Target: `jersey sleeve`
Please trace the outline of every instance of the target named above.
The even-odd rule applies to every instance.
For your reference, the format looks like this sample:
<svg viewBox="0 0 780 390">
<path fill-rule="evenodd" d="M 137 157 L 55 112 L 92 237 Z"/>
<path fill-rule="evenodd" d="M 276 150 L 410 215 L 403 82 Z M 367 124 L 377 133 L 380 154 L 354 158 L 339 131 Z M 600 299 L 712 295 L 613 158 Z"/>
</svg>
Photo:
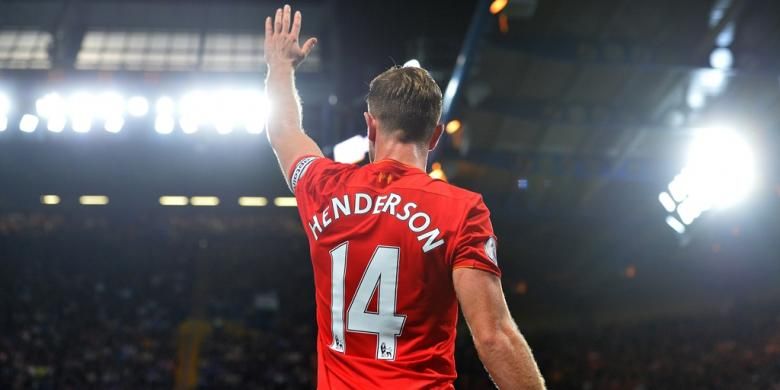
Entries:
<svg viewBox="0 0 780 390">
<path fill-rule="evenodd" d="M 455 240 L 455 247 L 453 252 L 452 269 L 463 268 L 471 268 L 478 269 L 501 276 L 501 272 L 497 262 L 497 242 L 490 219 L 490 212 L 480 197 L 479 200 L 468 209 L 464 220 Z"/>
<path fill-rule="evenodd" d="M 319 156 L 303 156 L 296 161 L 289 169 L 289 186 L 299 204 L 304 203 L 310 204 L 329 196 L 342 180 L 342 175 L 352 165 L 338 163 L 330 159 Z"/>
</svg>

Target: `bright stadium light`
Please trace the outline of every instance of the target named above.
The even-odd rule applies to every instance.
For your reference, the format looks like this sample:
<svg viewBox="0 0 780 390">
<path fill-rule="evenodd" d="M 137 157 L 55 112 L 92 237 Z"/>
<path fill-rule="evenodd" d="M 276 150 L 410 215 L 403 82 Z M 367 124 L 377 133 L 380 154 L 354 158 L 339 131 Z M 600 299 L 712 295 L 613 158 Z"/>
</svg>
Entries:
<svg viewBox="0 0 780 390">
<path fill-rule="evenodd" d="M 99 95 L 96 101 L 96 107 L 97 115 L 102 118 L 109 118 L 117 116 L 123 116 L 126 108 L 125 98 L 117 92 L 112 91 L 110 92 L 106 92 Z"/>
<path fill-rule="evenodd" d="M 677 207 L 675 202 L 672 198 L 668 192 L 661 192 L 658 197 L 659 201 L 666 210 L 668 212 L 674 212 L 676 208 Z"/>
<path fill-rule="evenodd" d="M 96 103 L 96 112 L 98 117 L 104 120 L 104 127 L 107 132 L 114 133 L 119 133 L 124 125 L 124 116 L 126 108 L 126 103 L 124 98 L 121 94 L 111 91 L 113 92 L 105 92 L 98 96 Z"/>
<path fill-rule="evenodd" d="M 667 216 L 666 221 L 667 225 L 668 225 L 679 234 L 684 234 L 686 230 L 686 226 L 674 217 L 672 216 Z"/>
<path fill-rule="evenodd" d="M 125 119 L 121 116 L 115 116 L 106 119 L 104 125 L 105 130 L 110 133 L 119 133 L 122 129 L 125 123 Z"/>
<path fill-rule="evenodd" d="M 64 130 L 67 120 L 67 104 L 64 98 L 62 98 L 58 93 L 50 93 L 36 101 L 36 111 L 40 117 L 47 119 L 47 129 L 52 132 L 59 133 Z"/>
<path fill-rule="evenodd" d="M 30 114 L 26 114 L 22 116 L 19 124 L 19 128 L 22 132 L 31 133 L 35 131 L 39 123 L 39 119 L 37 116 Z"/>
<path fill-rule="evenodd" d="M 697 88 L 692 87 L 687 94 L 686 101 L 689 107 L 693 109 L 698 109 L 703 107 L 706 102 L 706 97 L 704 93 Z"/>
<path fill-rule="evenodd" d="M 159 203 L 164 206 L 185 206 L 189 204 L 189 199 L 185 196 L 161 196 L 159 199 Z"/>
<path fill-rule="evenodd" d="M 195 118 L 187 116 L 182 116 L 179 121 L 179 125 L 183 133 L 188 134 L 195 134 L 198 130 L 198 122 Z"/>
<path fill-rule="evenodd" d="M 262 207 L 268 204 L 267 198 L 263 197 L 253 197 L 243 196 L 238 199 L 238 204 L 243 207 Z"/>
<path fill-rule="evenodd" d="M 270 104 L 268 98 L 263 92 L 257 91 L 250 91 L 245 94 L 245 101 L 242 112 L 242 118 L 243 124 L 249 134 L 258 134 L 262 133 L 265 127 L 267 116 L 270 109 Z"/>
<path fill-rule="evenodd" d="M 170 115 L 161 114 L 156 116 L 155 123 L 155 131 L 160 134 L 172 134 L 175 124 L 174 118 Z"/>
<path fill-rule="evenodd" d="M 730 129 L 714 127 L 698 130 L 690 147 L 686 171 L 691 185 L 702 200 L 704 207 L 712 206 L 720 208 L 728 207 L 742 200 L 752 189 L 756 178 L 755 160 L 750 145 L 739 133 Z"/>
<path fill-rule="evenodd" d="M 228 90 L 221 90 L 214 95 L 217 100 L 213 102 L 212 121 L 218 134 L 225 135 L 232 132 L 238 119 L 241 114 L 241 108 L 246 103 L 239 92 Z"/>
<path fill-rule="evenodd" d="M 94 115 L 94 111 L 96 102 L 94 96 L 85 92 L 77 92 L 69 97 L 67 103 L 68 111 L 71 121 L 71 126 L 75 132 L 82 133 L 90 132 Z"/>
<path fill-rule="evenodd" d="M 362 161 L 365 157 L 365 155 L 368 151 L 368 141 L 367 137 L 360 135 L 356 135 L 335 145 L 333 149 L 334 156 L 334 160 L 341 163 L 356 163 Z"/>
<path fill-rule="evenodd" d="M 102 195 L 84 195 L 79 197 L 79 203 L 82 205 L 87 205 L 91 206 L 96 205 L 105 205 L 109 203 L 109 197 Z"/>
<path fill-rule="evenodd" d="M 0 117 L 5 116 L 10 112 L 11 106 L 11 102 L 9 97 L 5 94 L 1 92 L 0 93 Z"/>
<path fill-rule="evenodd" d="M 278 207 L 297 207 L 297 202 L 295 197 L 276 197 L 274 200 L 274 205 Z"/>
<path fill-rule="evenodd" d="M 130 116 L 137 117 L 143 117 L 148 113 L 149 109 L 149 104 L 148 100 L 144 97 L 140 96 L 134 96 L 127 100 L 127 111 Z"/>
<path fill-rule="evenodd" d="M 415 67 L 419 68 L 421 67 L 421 63 L 416 59 L 410 59 L 403 64 L 403 67 Z"/>
<path fill-rule="evenodd" d="M 59 204 L 61 200 L 59 196 L 55 195 L 42 195 L 40 198 L 41 204 L 48 205 L 55 205 Z"/>
<path fill-rule="evenodd" d="M 175 109 L 174 101 L 168 96 L 163 96 L 158 99 L 156 103 L 156 110 L 157 114 L 173 114 Z"/>
<path fill-rule="evenodd" d="M 214 196 L 194 196 L 190 198 L 190 204 L 193 206 L 219 206 L 220 202 L 219 198 Z"/>
<path fill-rule="evenodd" d="M 201 91 L 194 91 L 186 94 L 182 97 L 179 103 L 179 111 L 180 117 L 179 122 L 183 132 L 187 134 L 192 134 L 198 131 L 199 127 L 204 123 L 211 106 L 207 95 Z"/>
<path fill-rule="evenodd" d="M 713 50 L 709 58 L 711 66 L 716 69 L 723 70 L 727 70 L 731 68 L 733 64 L 733 55 L 730 49 L 724 47 L 720 47 Z"/>
<path fill-rule="evenodd" d="M 701 84 L 709 93 L 714 94 L 719 93 L 723 88 L 725 86 L 726 76 L 725 72 L 719 69 L 707 69 L 697 72 L 697 78 Z"/>
<path fill-rule="evenodd" d="M 5 131 L 8 127 L 8 120 L 7 116 L 1 115 L 0 116 L 0 132 L 1 132 Z"/>
<path fill-rule="evenodd" d="M 66 125 L 66 116 L 55 116 L 48 118 L 47 124 L 47 130 L 54 133 L 61 133 L 64 129 Z"/>
<path fill-rule="evenodd" d="M 711 209 L 727 208 L 746 198 L 753 188 L 756 178 L 755 158 L 748 142 L 736 131 L 721 127 L 711 127 L 697 130 L 691 143 L 686 164 L 682 171 L 668 184 L 668 192 L 659 193 L 659 201 L 667 212 L 676 214 L 679 219 L 671 215 L 667 218 L 667 222 L 680 233 L 684 232 L 684 226 L 691 224 L 705 212 Z M 683 225 L 682 230 L 676 224 Z"/>
</svg>

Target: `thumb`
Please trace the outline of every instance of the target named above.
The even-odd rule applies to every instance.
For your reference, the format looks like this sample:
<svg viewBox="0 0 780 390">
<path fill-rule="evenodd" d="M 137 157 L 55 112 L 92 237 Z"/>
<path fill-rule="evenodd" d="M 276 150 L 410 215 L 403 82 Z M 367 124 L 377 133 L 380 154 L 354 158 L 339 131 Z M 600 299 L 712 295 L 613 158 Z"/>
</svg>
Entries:
<svg viewBox="0 0 780 390">
<path fill-rule="evenodd" d="M 317 38 L 310 38 L 303 44 L 302 49 L 303 53 L 308 56 L 308 55 L 317 43 L 318 42 Z"/>
</svg>

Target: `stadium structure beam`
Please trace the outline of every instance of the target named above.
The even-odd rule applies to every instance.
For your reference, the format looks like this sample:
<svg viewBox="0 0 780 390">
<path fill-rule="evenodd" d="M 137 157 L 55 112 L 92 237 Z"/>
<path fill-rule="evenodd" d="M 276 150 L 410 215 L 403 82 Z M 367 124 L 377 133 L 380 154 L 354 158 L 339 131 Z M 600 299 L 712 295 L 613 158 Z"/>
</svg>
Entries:
<svg viewBox="0 0 780 390">
<path fill-rule="evenodd" d="M 457 104 L 470 69 L 479 47 L 479 43 L 483 34 L 489 13 L 490 0 L 478 0 L 468 29 L 463 44 L 459 53 L 449 82 L 444 92 L 442 110 L 441 122 L 446 123 L 450 120 L 453 111 Z M 447 143 L 440 143 L 441 147 L 434 149 L 429 160 L 433 161 L 437 159 Z M 447 137 L 445 132 L 442 137 Z"/>
</svg>

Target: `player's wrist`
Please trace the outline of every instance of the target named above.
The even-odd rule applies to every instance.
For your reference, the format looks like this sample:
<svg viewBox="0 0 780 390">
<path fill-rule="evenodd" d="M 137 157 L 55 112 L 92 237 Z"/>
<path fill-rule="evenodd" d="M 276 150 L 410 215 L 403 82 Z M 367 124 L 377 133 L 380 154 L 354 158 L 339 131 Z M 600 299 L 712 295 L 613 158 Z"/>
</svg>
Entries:
<svg viewBox="0 0 780 390">
<path fill-rule="evenodd" d="M 272 61 L 268 61 L 267 66 L 268 64 L 268 70 L 270 74 L 270 72 L 279 73 L 294 73 L 295 69 L 295 65 L 292 60 L 274 60 Z"/>
</svg>

